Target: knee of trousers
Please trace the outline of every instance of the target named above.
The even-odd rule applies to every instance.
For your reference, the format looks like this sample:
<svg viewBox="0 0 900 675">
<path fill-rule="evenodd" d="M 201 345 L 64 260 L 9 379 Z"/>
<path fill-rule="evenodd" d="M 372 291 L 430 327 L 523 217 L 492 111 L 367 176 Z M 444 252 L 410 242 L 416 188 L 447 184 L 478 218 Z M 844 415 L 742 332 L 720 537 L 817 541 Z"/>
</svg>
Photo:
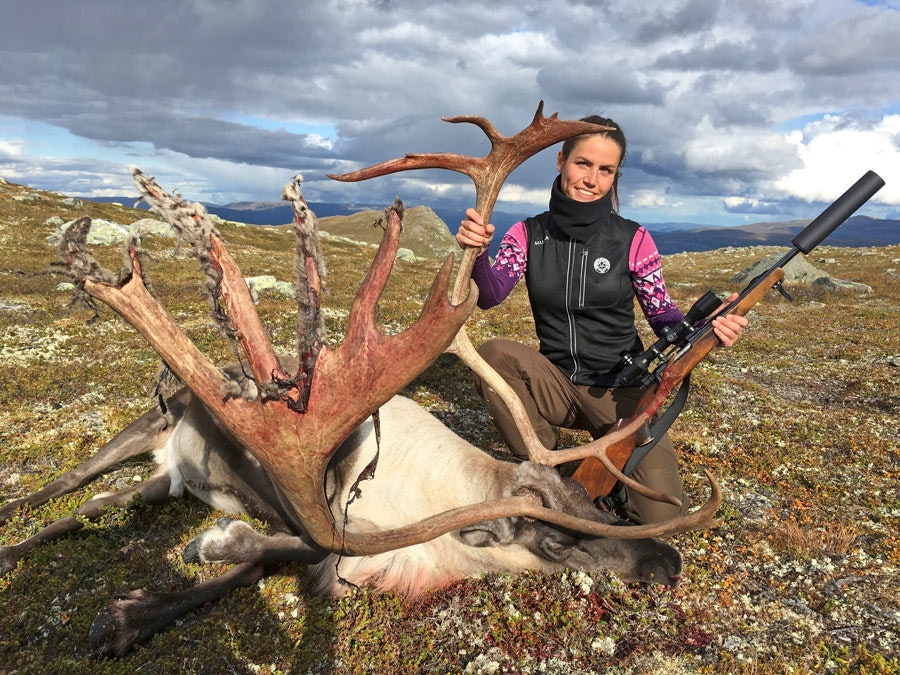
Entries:
<svg viewBox="0 0 900 675">
<path fill-rule="evenodd" d="M 496 338 L 487 341 L 477 348 L 478 353 L 492 369 L 508 382 L 513 382 L 521 379 L 521 375 L 516 365 L 517 359 L 509 353 L 518 346 L 516 342 L 501 338 Z M 475 386 L 478 391 L 482 393 L 482 381 L 480 376 L 473 372 Z"/>
</svg>

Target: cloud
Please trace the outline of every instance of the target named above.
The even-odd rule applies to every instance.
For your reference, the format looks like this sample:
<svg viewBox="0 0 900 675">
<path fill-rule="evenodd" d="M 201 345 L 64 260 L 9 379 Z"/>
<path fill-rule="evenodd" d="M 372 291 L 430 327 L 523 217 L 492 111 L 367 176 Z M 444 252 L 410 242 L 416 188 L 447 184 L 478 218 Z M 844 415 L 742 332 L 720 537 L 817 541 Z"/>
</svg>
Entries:
<svg viewBox="0 0 900 675">
<path fill-rule="evenodd" d="M 336 0 L 324 3 L 163 0 L 151 4 L 51 1 L 7 4 L 0 29 L 0 116 L 61 131 L 46 142 L 3 128 L 0 171 L 40 187 L 98 193 L 128 183 L 128 163 L 197 191 L 194 200 L 269 200 L 298 169 L 305 175 L 304 189 L 311 200 L 389 203 L 399 194 L 407 203 L 464 204 L 475 201 L 470 179 L 452 172 L 436 171 L 386 177 L 360 184 L 338 184 L 325 177 L 414 152 L 452 152 L 481 157 L 491 148 L 483 133 L 472 125 L 446 124 L 441 117 L 473 114 L 486 117 L 506 136 L 528 125 L 539 102 L 570 120 L 599 112 L 622 123 L 630 142 L 622 189 L 622 204 L 640 218 L 661 221 L 770 211 L 796 214 L 806 200 L 826 198 L 835 166 L 878 162 L 889 185 L 900 183 L 891 124 L 899 103 L 896 85 L 900 63 L 900 13 L 896 6 L 841 0 L 761 0 L 750 4 L 733 0 L 626 1 L 526 0 L 444 3 L 421 0 Z M 504 208 L 542 209 L 555 168 L 552 148 L 516 169 L 502 195 Z M 874 206 L 900 203 L 895 189 L 884 189 Z M 80 142 L 55 148 L 64 130 Z"/>
<path fill-rule="evenodd" d="M 821 201 L 832 201 L 869 170 L 873 170 L 886 180 L 885 186 L 874 196 L 873 201 L 888 204 L 900 204 L 900 182 L 886 179 L 900 175 L 900 114 L 886 116 L 876 123 L 866 124 L 850 116 L 826 115 L 823 119 L 809 124 L 804 130 L 791 133 L 787 139 L 796 146 L 802 166 L 787 173 L 777 180 L 775 184 L 782 194 L 812 202 Z"/>
</svg>

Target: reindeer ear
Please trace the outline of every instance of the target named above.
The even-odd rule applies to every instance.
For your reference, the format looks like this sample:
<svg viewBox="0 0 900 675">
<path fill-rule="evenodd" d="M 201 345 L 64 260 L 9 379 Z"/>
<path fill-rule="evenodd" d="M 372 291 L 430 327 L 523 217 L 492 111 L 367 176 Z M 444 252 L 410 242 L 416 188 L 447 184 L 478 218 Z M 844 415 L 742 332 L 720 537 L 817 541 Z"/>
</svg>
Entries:
<svg viewBox="0 0 900 675">
<path fill-rule="evenodd" d="M 515 540 L 515 527 L 511 518 L 505 518 L 476 524 L 460 529 L 459 536 L 467 545 L 475 547 L 488 547 L 508 545 Z"/>
</svg>

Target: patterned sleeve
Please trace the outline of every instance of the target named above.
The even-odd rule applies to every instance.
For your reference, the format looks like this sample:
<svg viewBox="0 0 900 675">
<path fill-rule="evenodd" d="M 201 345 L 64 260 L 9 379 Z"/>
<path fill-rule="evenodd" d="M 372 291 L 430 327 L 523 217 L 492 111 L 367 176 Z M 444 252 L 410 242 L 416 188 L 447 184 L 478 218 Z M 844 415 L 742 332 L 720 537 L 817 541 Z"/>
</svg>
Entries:
<svg viewBox="0 0 900 675">
<path fill-rule="evenodd" d="M 472 277 L 479 289 L 478 306 L 482 309 L 488 309 L 501 303 L 509 294 L 524 274 L 527 260 L 527 233 L 523 222 L 519 222 L 506 233 L 501 241 L 495 262 L 491 264 L 487 251 L 477 257 L 472 272 Z"/>
<path fill-rule="evenodd" d="M 656 335 L 660 336 L 662 328 L 679 322 L 685 317 L 671 299 L 663 277 L 660 254 L 649 232 L 641 225 L 635 234 L 630 251 L 630 267 L 633 286 L 640 305 L 649 324 Z"/>
</svg>

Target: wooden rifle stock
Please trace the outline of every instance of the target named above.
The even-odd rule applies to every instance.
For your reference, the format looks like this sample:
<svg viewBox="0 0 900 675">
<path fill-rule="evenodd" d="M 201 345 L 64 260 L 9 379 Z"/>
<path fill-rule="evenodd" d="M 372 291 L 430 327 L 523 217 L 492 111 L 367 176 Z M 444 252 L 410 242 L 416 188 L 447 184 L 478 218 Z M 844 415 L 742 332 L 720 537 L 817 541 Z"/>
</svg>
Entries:
<svg viewBox="0 0 900 675">
<path fill-rule="evenodd" d="M 765 295 L 769 290 L 781 282 L 784 277 L 784 268 L 776 266 L 753 281 L 736 300 L 713 314 L 697 332 L 695 338 L 662 365 L 653 375 L 651 383 L 645 388 L 632 417 L 617 420 L 611 430 L 619 429 L 641 415 L 650 420 L 665 402 L 669 395 L 687 376 L 720 342 L 712 329 L 712 319 L 729 314 L 746 315 Z M 618 479 L 607 470 L 596 457 L 586 457 L 571 476 L 584 486 L 592 500 L 608 495 L 616 485 Z M 607 448 L 606 454 L 615 466 L 621 471 L 637 445 L 634 433 L 621 441 Z"/>
</svg>

